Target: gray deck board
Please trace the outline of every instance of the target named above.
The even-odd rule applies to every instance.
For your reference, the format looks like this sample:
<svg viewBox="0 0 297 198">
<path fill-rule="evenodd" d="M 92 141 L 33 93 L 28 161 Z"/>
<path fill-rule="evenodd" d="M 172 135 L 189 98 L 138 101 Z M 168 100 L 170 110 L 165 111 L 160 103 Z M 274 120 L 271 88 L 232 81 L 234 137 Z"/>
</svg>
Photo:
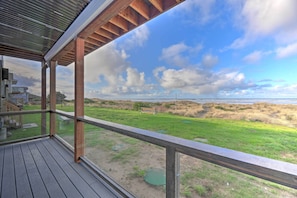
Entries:
<svg viewBox="0 0 297 198">
<path fill-rule="evenodd" d="M 38 140 L 24 142 L 16 144 L 0 146 L 0 197 L 68 197 L 74 198 L 81 197 L 95 198 L 99 197 L 104 198 L 112 198 L 119 197 L 117 193 L 109 188 L 102 180 L 97 177 L 85 166 L 81 164 L 74 163 L 73 158 L 73 154 L 53 139 L 45 138 Z"/>
<path fill-rule="evenodd" d="M 110 190 L 107 189 L 102 183 L 98 182 L 98 178 L 101 181 L 99 178 L 92 177 L 90 172 L 84 171 L 85 168 L 82 166 L 78 164 L 73 161 L 73 157 L 67 154 L 68 151 L 63 149 L 55 149 L 63 156 L 65 156 L 65 158 L 64 158 L 69 164 L 87 183 L 97 194 L 101 194 L 99 195 L 104 198 L 105 197 L 110 196 Z M 116 195 L 112 196 L 112 197 L 116 198 L 117 197 Z"/>
<path fill-rule="evenodd" d="M 28 145 L 30 149 L 34 160 L 42 179 L 46 185 L 45 186 L 47 190 L 50 197 L 57 197 L 61 198 L 65 197 L 65 195 L 63 191 L 57 182 L 55 178 L 50 170 L 47 165 L 42 156 L 37 148 L 35 144 L 32 143 Z"/>
<path fill-rule="evenodd" d="M 82 195 L 84 197 L 96 197 L 100 196 L 96 194 L 91 188 L 76 172 L 68 163 L 59 153 L 58 151 L 47 142 L 44 142 L 47 148 L 54 157 L 54 159 L 58 162 L 60 166 L 67 176 L 72 182 L 78 190 Z"/>
<path fill-rule="evenodd" d="M 37 167 L 35 163 L 31 153 L 29 149 L 28 144 L 22 144 L 21 146 L 24 158 L 25 164 L 27 171 L 28 176 L 32 191 L 34 197 L 49 197 L 49 196 L 44 183 L 41 177 Z"/>
<path fill-rule="evenodd" d="M 2 190 L 2 178 L 3 170 L 4 156 L 4 149 L 0 149 L 0 191 L 2 192 L 1 188 Z M 0 192 L 0 196 L 1 198 L 1 194 Z"/>
<path fill-rule="evenodd" d="M 6 180 L 2 179 L 2 186 L 1 197 L 8 197 L 12 198 L 16 197 L 15 184 L 15 177 L 13 155 L 12 147 L 13 146 L 9 145 L 5 148 L 4 155 L 3 173 L 3 177 Z"/>
<path fill-rule="evenodd" d="M 45 160 L 56 179 L 58 184 L 60 185 L 64 192 L 67 198 L 68 197 L 74 197 L 78 198 L 83 196 L 78 192 L 78 191 L 70 180 L 60 167 L 55 161 L 55 160 L 42 143 L 43 142 L 39 142 L 36 144 L 40 151 L 41 152 L 46 156 Z"/>
<path fill-rule="evenodd" d="M 13 147 L 13 152 L 15 167 L 15 175 L 17 192 L 17 197 L 28 197 L 28 198 L 33 196 L 31 190 L 29 180 L 26 169 L 22 153 L 20 145 L 16 145 L 14 146 Z"/>
</svg>

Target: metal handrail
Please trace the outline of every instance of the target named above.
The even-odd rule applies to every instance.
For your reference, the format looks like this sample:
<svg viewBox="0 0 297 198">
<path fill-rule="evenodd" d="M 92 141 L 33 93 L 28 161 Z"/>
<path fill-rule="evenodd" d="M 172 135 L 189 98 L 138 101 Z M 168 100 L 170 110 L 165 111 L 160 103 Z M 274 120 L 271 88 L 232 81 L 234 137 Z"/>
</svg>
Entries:
<svg viewBox="0 0 297 198">
<path fill-rule="evenodd" d="M 134 138 L 160 146 L 166 148 L 166 197 L 178 197 L 178 165 L 179 167 L 177 154 L 178 152 L 215 164 L 234 170 L 238 171 L 270 181 L 286 186 L 297 189 L 297 165 L 292 163 L 285 162 L 242 152 L 202 143 L 171 136 L 133 127 L 115 123 L 89 117 L 88 116 L 78 117 L 70 113 L 60 111 L 56 111 L 56 113 L 89 124 L 102 128 L 127 136 Z"/>
<path fill-rule="evenodd" d="M 184 139 L 137 128 L 101 120 L 85 116 L 76 118 L 80 121 L 128 136 L 166 148 L 166 150 L 173 150 L 174 152 L 172 155 L 178 152 L 215 164 L 251 175 L 267 180 L 290 187 L 297 189 L 297 165 L 264 157 L 258 156 L 216 146 L 205 144 Z M 169 157 L 168 155 L 166 158 L 176 158 L 173 156 Z"/>
<path fill-rule="evenodd" d="M 28 110 L 24 111 L 20 111 L 6 112 L 0 112 L 0 116 L 10 116 L 17 115 L 32 114 L 47 113 L 51 112 L 49 111 L 51 110 Z"/>
</svg>

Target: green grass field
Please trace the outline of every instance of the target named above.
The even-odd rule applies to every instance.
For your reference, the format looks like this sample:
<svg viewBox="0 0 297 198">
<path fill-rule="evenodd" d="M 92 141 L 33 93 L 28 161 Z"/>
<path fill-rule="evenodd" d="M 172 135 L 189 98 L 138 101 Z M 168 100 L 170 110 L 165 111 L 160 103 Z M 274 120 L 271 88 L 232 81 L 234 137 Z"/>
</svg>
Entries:
<svg viewBox="0 0 297 198">
<path fill-rule="evenodd" d="M 136 111 L 89 107 L 85 106 L 85 114 L 88 116 L 100 119 L 149 130 L 187 139 L 193 140 L 206 139 L 208 144 L 209 144 L 249 153 L 262 156 L 294 163 L 297 163 L 297 129 L 282 126 L 266 124 L 259 122 L 253 122 L 233 120 L 215 119 L 193 118 L 186 117 L 168 114 L 158 114 L 154 115 L 141 113 Z M 58 108 L 64 111 L 72 111 L 74 107 L 68 106 Z"/>
</svg>

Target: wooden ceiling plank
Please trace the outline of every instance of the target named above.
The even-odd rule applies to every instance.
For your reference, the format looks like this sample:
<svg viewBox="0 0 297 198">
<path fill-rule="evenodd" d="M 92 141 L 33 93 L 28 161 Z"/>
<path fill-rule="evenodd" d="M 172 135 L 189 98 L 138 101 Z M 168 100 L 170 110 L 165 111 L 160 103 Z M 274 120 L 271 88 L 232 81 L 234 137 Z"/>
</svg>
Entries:
<svg viewBox="0 0 297 198">
<path fill-rule="evenodd" d="M 100 28 L 102 29 L 100 29 L 96 31 L 95 32 L 95 33 L 104 37 L 110 40 L 113 40 L 114 39 L 114 35 L 108 31 L 105 31 L 107 30 Z"/>
<path fill-rule="evenodd" d="M 74 49 L 74 42 L 72 41 L 64 47 L 62 51 L 53 57 L 52 60 L 55 61 L 59 60 L 61 58 L 70 51 Z"/>
<path fill-rule="evenodd" d="M 29 51 L 22 49 L 10 46 L 0 44 L 0 54 L 2 55 L 14 57 L 19 58 L 25 59 L 38 61 L 42 61 L 43 59 L 43 55 L 41 54 L 34 53 L 31 51 Z"/>
<path fill-rule="evenodd" d="M 116 36 L 120 36 L 121 32 L 119 27 L 116 26 L 111 23 L 108 23 L 104 25 L 101 27 L 105 30 L 109 31 L 111 33 L 115 34 Z"/>
<path fill-rule="evenodd" d="M 110 41 L 110 39 L 108 39 L 96 33 L 94 33 L 88 37 L 91 38 L 100 42 L 101 43 L 106 43 Z"/>
<path fill-rule="evenodd" d="M 84 41 L 91 44 L 93 45 L 100 46 L 103 44 L 101 42 L 90 37 L 89 37 Z"/>
<path fill-rule="evenodd" d="M 87 54 L 120 36 L 125 33 L 167 10 L 185 0 L 113 0 L 115 1 L 106 8 L 94 21 L 81 32 L 78 36 L 85 39 L 89 37 L 91 38 L 87 41 L 91 41 L 91 43 L 87 44 L 87 48 L 85 48 L 85 54 Z M 64 57 L 60 55 L 61 62 L 69 64 L 74 61 L 72 57 L 73 52 L 73 48 L 69 47 L 68 52 L 71 57 L 68 59 L 63 59 Z M 102 42 L 101 46 L 95 45 L 94 40 Z"/>
<path fill-rule="evenodd" d="M 85 39 L 85 48 L 92 49 L 96 49 L 96 45 L 94 45 L 88 42 L 87 43 Z"/>
<path fill-rule="evenodd" d="M 159 12 L 163 12 L 164 11 L 163 6 L 162 0 L 149 0 L 149 1 L 155 8 L 159 10 Z"/>
<path fill-rule="evenodd" d="M 113 17 L 109 22 L 117 26 L 126 32 L 129 30 L 128 27 L 128 22 L 124 19 L 121 17 L 117 15 L 118 16 Z"/>
<path fill-rule="evenodd" d="M 127 7 L 127 8 L 119 13 L 119 17 L 120 16 L 123 18 L 136 26 L 140 25 L 139 24 L 139 16 L 137 12 L 130 7 Z"/>
<path fill-rule="evenodd" d="M 161 5 L 163 5 L 163 9 L 164 11 L 169 9 L 182 2 L 186 0 L 162 0 L 163 4 Z M 151 0 L 149 1 L 153 1 L 155 0 Z"/>
<path fill-rule="evenodd" d="M 161 13 L 158 9 L 153 6 L 150 8 L 150 14 L 151 18 L 153 18 L 157 16 Z"/>
<path fill-rule="evenodd" d="M 141 0 L 134 0 L 130 5 L 130 7 L 134 9 L 136 11 L 146 19 L 149 20 L 150 18 L 149 8 L 147 4 L 146 5 L 145 1 Z"/>
<path fill-rule="evenodd" d="M 82 31 L 79 35 L 79 37 L 84 38 L 86 38 L 98 29 L 98 27 L 104 26 L 106 23 L 108 21 L 115 16 L 120 12 L 126 8 L 128 7 L 128 5 L 134 0 L 115 0 L 112 4 L 99 15 L 96 18 L 93 22 Z M 118 34 L 117 36 L 119 36 Z"/>
<path fill-rule="evenodd" d="M 92 42 L 88 37 L 85 41 L 86 44 L 94 44 L 94 45 L 98 43 L 96 42 L 97 43 Z"/>
</svg>

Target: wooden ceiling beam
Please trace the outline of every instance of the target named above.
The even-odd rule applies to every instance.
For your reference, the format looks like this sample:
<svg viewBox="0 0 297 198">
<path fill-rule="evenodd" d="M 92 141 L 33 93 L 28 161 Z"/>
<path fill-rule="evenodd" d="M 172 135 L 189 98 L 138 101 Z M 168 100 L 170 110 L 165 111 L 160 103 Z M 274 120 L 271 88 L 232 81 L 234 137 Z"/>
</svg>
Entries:
<svg viewBox="0 0 297 198">
<path fill-rule="evenodd" d="M 104 25 L 101 27 L 105 30 L 109 31 L 111 33 L 117 35 L 115 36 L 120 36 L 121 32 L 120 28 L 111 23 L 108 23 Z"/>
<path fill-rule="evenodd" d="M 64 47 L 63 50 L 59 51 L 61 52 L 59 53 L 52 58 L 53 61 L 56 61 L 63 57 L 70 51 L 74 49 L 74 42 L 72 41 Z"/>
<path fill-rule="evenodd" d="M 162 0 L 149 0 L 149 1 L 155 8 L 159 10 L 159 12 L 163 12 L 164 11 L 163 6 Z"/>
<path fill-rule="evenodd" d="M 126 8 L 128 7 L 128 5 L 134 0 L 115 0 L 112 4 L 100 14 L 96 18 L 93 22 L 84 29 L 79 35 L 79 37 L 84 38 L 86 38 L 98 29 L 98 27 L 104 26 L 109 20 L 115 16 L 120 12 Z M 117 36 L 119 36 L 118 34 Z"/>
<path fill-rule="evenodd" d="M 107 30 L 100 28 L 102 29 L 100 29 L 94 32 L 97 33 L 95 34 L 101 35 L 101 36 L 106 38 L 110 40 L 113 40 L 114 39 L 114 35 L 108 31 L 105 31 Z"/>
<path fill-rule="evenodd" d="M 104 43 L 101 42 L 90 37 L 88 37 L 85 41 L 85 42 L 95 45 L 99 47 L 103 45 Z"/>
<path fill-rule="evenodd" d="M 126 32 L 129 30 L 128 26 L 128 22 L 124 19 L 121 17 L 117 15 L 118 16 L 113 17 L 109 22 L 117 26 Z"/>
<path fill-rule="evenodd" d="M 127 8 L 119 13 L 119 17 L 120 16 L 134 25 L 137 26 L 139 25 L 139 14 L 134 10 L 130 7 L 127 7 Z"/>
<path fill-rule="evenodd" d="M 150 18 L 149 5 L 148 7 L 147 3 L 144 2 L 146 1 L 140 0 L 134 0 L 130 5 L 130 7 L 134 9 L 136 11 L 146 19 L 149 20 Z"/>
<path fill-rule="evenodd" d="M 157 8 L 156 9 L 153 5 L 150 10 L 150 14 L 151 18 L 153 18 L 159 15 L 160 13 L 160 12 Z"/>
<path fill-rule="evenodd" d="M 101 43 L 102 44 L 103 43 L 104 44 L 110 41 L 109 40 L 109 39 L 106 38 L 102 36 L 95 33 L 94 33 L 88 37 L 92 39 L 93 39 Z"/>
<path fill-rule="evenodd" d="M 68 54 L 74 55 L 75 54 L 74 50 L 70 50 L 72 51 L 68 51 L 67 55 Z"/>
<path fill-rule="evenodd" d="M 82 32 L 77 36 L 86 40 L 85 54 L 87 54 L 102 46 L 111 41 L 160 14 L 174 6 L 180 3 L 185 0 L 114 0 L 103 12 L 96 17 L 90 25 L 85 28 Z M 67 65 L 74 61 L 74 46 L 72 40 L 59 54 L 54 57 L 55 58 L 64 64 Z"/>
<path fill-rule="evenodd" d="M 85 40 L 85 48 L 87 49 L 91 49 L 92 50 L 97 48 L 96 45 L 90 43 Z"/>
<path fill-rule="evenodd" d="M 39 61 L 43 61 L 43 55 L 41 54 L 39 54 L 26 50 L 14 47 L 0 44 L 0 55 L 10 56 L 13 57 L 26 59 L 31 60 Z"/>
</svg>

